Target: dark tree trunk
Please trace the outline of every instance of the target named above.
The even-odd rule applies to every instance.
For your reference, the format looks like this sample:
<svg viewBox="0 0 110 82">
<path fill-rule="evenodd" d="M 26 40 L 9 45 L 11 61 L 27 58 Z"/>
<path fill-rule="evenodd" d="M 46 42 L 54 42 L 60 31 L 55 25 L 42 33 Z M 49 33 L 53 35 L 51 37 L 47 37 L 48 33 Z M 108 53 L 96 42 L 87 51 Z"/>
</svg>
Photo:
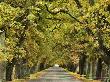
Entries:
<svg viewBox="0 0 110 82">
<path fill-rule="evenodd" d="M 8 60 L 6 67 L 6 80 L 8 81 L 12 81 L 12 78 L 13 68 L 16 62 L 16 59 L 14 57 L 10 63 Z"/>
<path fill-rule="evenodd" d="M 96 79 L 101 79 L 102 66 L 102 59 L 100 57 L 97 62 L 97 66 L 96 73 Z"/>
<path fill-rule="evenodd" d="M 63 68 L 67 68 L 68 67 L 64 64 L 60 66 Z"/>
<path fill-rule="evenodd" d="M 91 71 L 90 66 L 90 62 L 88 60 L 86 70 L 86 78 L 90 78 L 90 69 Z"/>
<path fill-rule="evenodd" d="M 74 65 L 71 61 L 70 63 L 68 63 L 67 67 L 69 71 L 73 71 L 71 72 L 75 71 Z"/>
<path fill-rule="evenodd" d="M 14 65 L 12 63 L 8 62 L 6 68 L 6 80 L 8 81 L 12 81 L 12 76 L 11 78 L 12 74 L 13 68 Z"/>
<path fill-rule="evenodd" d="M 35 71 L 35 66 L 33 66 L 32 68 L 31 66 L 30 73 L 34 73 L 36 70 Z"/>
<path fill-rule="evenodd" d="M 40 64 L 40 68 L 39 66 L 40 71 L 45 69 L 46 67 L 46 60 L 48 59 L 44 58 L 43 59 L 41 63 Z"/>
<path fill-rule="evenodd" d="M 86 55 L 82 54 L 80 57 L 79 64 L 79 73 L 80 75 L 84 74 L 84 70 L 86 59 Z"/>
<path fill-rule="evenodd" d="M 21 65 L 20 64 L 16 64 L 16 73 L 17 79 L 21 79 L 22 76 L 21 71 Z"/>
<path fill-rule="evenodd" d="M 75 72 L 76 68 L 76 65 L 71 64 L 70 71 Z"/>
<path fill-rule="evenodd" d="M 104 44 L 103 36 L 102 32 L 103 33 L 101 29 L 101 27 L 102 27 L 100 23 L 102 19 L 99 18 L 99 16 L 100 16 L 98 12 L 97 13 L 96 17 L 97 16 L 98 17 L 98 21 L 96 25 L 97 35 L 99 47 L 99 49 L 101 53 L 101 55 L 105 63 L 108 65 L 110 64 L 110 62 L 109 57 L 110 59 L 109 51 Z"/>
<path fill-rule="evenodd" d="M 39 67 L 40 71 L 43 70 L 44 70 L 44 63 L 40 63 L 40 69 Z"/>
</svg>

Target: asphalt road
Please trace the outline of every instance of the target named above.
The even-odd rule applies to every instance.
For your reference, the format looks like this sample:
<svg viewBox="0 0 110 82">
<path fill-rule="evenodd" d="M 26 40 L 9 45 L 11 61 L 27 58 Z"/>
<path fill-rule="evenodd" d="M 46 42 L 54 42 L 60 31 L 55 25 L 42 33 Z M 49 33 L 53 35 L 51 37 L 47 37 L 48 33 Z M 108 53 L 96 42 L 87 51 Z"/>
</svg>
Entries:
<svg viewBox="0 0 110 82">
<path fill-rule="evenodd" d="M 58 67 L 52 67 L 48 69 L 44 72 L 46 72 L 43 76 L 36 80 L 37 79 L 27 81 L 30 82 L 83 82 L 78 80 L 77 80 L 71 75 L 62 68 Z"/>
</svg>

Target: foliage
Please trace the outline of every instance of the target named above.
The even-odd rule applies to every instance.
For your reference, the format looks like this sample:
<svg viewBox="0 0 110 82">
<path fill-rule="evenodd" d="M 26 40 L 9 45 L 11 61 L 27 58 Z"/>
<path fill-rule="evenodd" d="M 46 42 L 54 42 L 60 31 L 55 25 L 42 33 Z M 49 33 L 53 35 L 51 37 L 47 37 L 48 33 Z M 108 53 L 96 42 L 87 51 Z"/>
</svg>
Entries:
<svg viewBox="0 0 110 82">
<path fill-rule="evenodd" d="M 102 44 L 108 49 L 110 48 L 110 36 L 109 38 L 110 32 L 109 34 L 110 28 L 109 30 L 110 24 L 110 5 L 109 0 L 91 0 L 93 2 L 90 2 L 90 0 L 56 0 L 55 1 L 51 0 L 4 0 L 4 1 L 0 3 L 0 30 L 4 30 L 5 34 L 6 51 L 7 61 L 13 62 L 12 61 L 12 59 L 15 58 L 17 59 L 17 62 L 21 62 L 31 67 L 35 66 L 38 63 L 44 63 L 47 65 L 52 65 L 56 63 L 60 64 L 61 65 L 67 65 L 71 62 L 74 64 L 78 64 L 80 55 L 84 54 L 88 57 L 90 62 L 91 61 L 95 60 L 98 58 L 102 57 L 100 50 L 101 49 L 100 40 L 102 40 Z M 2 57 L 2 55 L 0 55 L 0 60 Z M 26 61 L 20 61 L 24 59 Z"/>
</svg>

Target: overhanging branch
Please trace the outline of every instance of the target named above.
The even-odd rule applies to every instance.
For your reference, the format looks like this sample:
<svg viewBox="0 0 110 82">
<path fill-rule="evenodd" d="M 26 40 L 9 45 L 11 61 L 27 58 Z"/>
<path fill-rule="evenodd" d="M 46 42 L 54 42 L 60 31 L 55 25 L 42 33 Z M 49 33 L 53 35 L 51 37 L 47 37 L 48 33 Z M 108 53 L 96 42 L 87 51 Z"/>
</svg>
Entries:
<svg viewBox="0 0 110 82">
<path fill-rule="evenodd" d="M 68 12 L 67 11 L 66 9 L 61 9 L 63 8 L 56 10 L 58 11 L 50 11 L 47 5 L 45 4 L 47 11 L 52 14 L 55 15 L 61 12 L 64 13 Z"/>
<path fill-rule="evenodd" d="M 82 24 L 83 24 L 83 23 L 73 16 L 68 12 L 65 13 L 67 14 L 72 18 L 78 22 Z"/>
<path fill-rule="evenodd" d="M 64 13 L 68 15 L 75 20 L 80 23 L 83 24 L 83 23 L 76 18 L 68 12 L 68 10 L 61 8 L 56 11 L 50 11 L 47 5 L 45 3 L 46 10 L 50 13 L 54 15 L 58 14 L 59 13 Z"/>
<path fill-rule="evenodd" d="M 51 20 L 56 20 L 61 21 L 61 19 L 57 18 L 45 18 Z"/>
</svg>

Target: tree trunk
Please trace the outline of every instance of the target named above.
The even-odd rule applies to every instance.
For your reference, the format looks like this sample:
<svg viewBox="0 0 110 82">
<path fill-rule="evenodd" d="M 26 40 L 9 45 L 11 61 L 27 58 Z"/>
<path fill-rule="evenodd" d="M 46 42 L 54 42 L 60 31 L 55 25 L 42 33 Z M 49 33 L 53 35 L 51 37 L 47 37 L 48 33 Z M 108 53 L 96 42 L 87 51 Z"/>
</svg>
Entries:
<svg viewBox="0 0 110 82">
<path fill-rule="evenodd" d="M 71 62 L 67 64 L 69 65 L 67 66 L 69 71 L 73 71 L 71 72 L 75 71 L 75 65 Z"/>
<path fill-rule="evenodd" d="M 12 81 L 12 77 L 13 69 L 14 65 L 12 61 L 12 63 L 10 62 L 8 62 L 6 66 L 6 80 L 8 81 Z"/>
<path fill-rule="evenodd" d="M 93 60 L 92 65 L 92 79 L 95 79 L 96 77 L 96 62 L 97 61 Z"/>
<path fill-rule="evenodd" d="M 16 64 L 16 73 L 17 79 L 21 79 L 22 78 L 21 69 L 22 71 L 21 66 L 20 64 Z"/>
<path fill-rule="evenodd" d="M 87 67 L 87 71 L 86 72 L 87 78 L 91 79 L 95 79 L 96 73 L 96 61 L 94 60 L 90 61 L 88 61 L 87 65 L 88 63 Z"/>
<path fill-rule="evenodd" d="M 86 77 L 89 78 L 90 76 L 90 63 L 91 62 L 87 61 L 86 72 Z"/>
<path fill-rule="evenodd" d="M 40 63 L 39 70 L 41 70 L 39 71 L 44 70 L 44 63 Z"/>
<path fill-rule="evenodd" d="M 6 69 L 6 80 L 8 81 L 12 81 L 12 77 L 14 65 L 16 64 L 16 58 L 13 58 L 11 62 L 9 61 L 7 62 Z"/>
<path fill-rule="evenodd" d="M 94 67 L 92 60 L 90 63 L 90 70 L 89 79 L 93 79 L 94 72 L 94 68 L 93 65 Z"/>
<path fill-rule="evenodd" d="M 16 79 L 16 70 L 15 72 L 16 68 L 14 64 L 12 75 L 12 80 Z"/>
<path fill-rule="evenodd" d="M 47 67 L 46 61 L 44 64 L 44 69 L 48 68 Z"/>
<path fill-rule="evenodd" d="M 110 82 L 110 64 L 108 67 L 108 78 L 106 78 L 106 82 Z"/>
<path fill-rule="evenodd" d="M 35 66 L 33 66 L 32 68 L 31 66 L 30 73 L 34 73 L 35 71 Z"/>
<path fill-rule="evenodd" d="M 40 67 L 40 61 L 38 61 L 36 68 L 37 73 L 38 72 Z"/>
<path fill-rule="evenodd" d="M 79 73 L 80 75 L 84 74 L 84 70 L 86 59 L 86 55 L 82 54 L 80 57 L 79 64 Z"/>
<path fill-rule="evenodd" d="M 1 61 L 0 64 L 0 82 L 2 82 L 6 81 L 6 61 Z"/>
<path fill-rule="evenodd" d="M 102 66 L 102 59 L 100 58 L 98 58 L 97 64 L 96 75 L 96 79 L 101 79 Z"/>
</svg>

